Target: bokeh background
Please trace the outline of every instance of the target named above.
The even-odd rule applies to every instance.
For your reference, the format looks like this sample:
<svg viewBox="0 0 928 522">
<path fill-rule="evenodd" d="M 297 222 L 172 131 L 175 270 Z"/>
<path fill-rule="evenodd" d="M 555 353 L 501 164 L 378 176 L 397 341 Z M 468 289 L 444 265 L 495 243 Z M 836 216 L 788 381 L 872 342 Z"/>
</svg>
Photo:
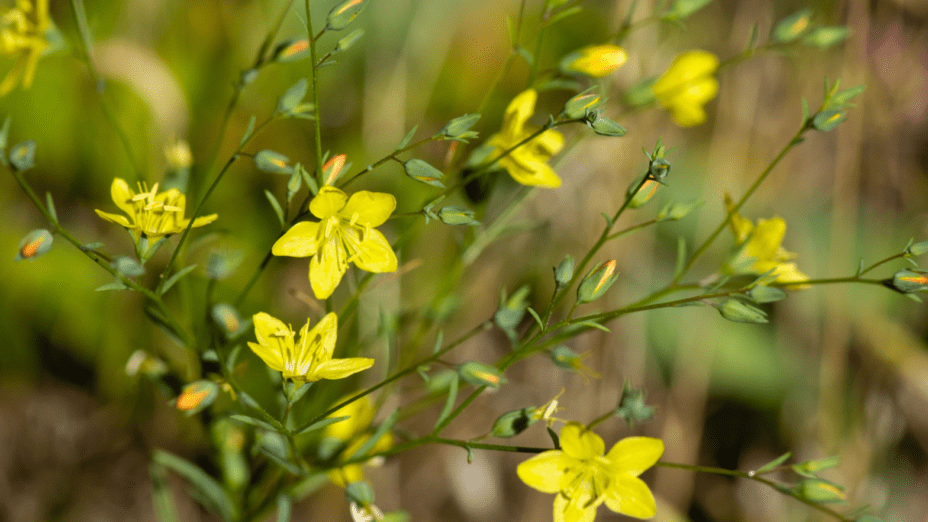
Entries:
<svg viewBox="0 0 928 522">
<path fill-rule="evenodd" d="M 584 127 L 565 127 L 566 136 L 584 135 L 578 145 L 554 160 L 564 186 L 536 193 L 513 222 L 517 230 L 485 251 L 465 272 L 444 332 L 448 340 L 492 315 L 500 290 L 531 284 L 534 308 L 543 310 L 552 289 L 550 270 L 566 253 L 580 258 L 602 229 L 601 212 L 613 213 L 659 137 L 672 148 L 670 183 L 650 205 L 622 217 L 627 226 L 649 218 L 664 201 L 701 197 L 707 203 L 683 222 L 664 224 L 608 244 L 599 258 L 618 260 L 619 282 L 597 309 L 614 308 L 641 297 L 671 279 L 678 235 L 700 242 L 724 216 L 722 193 L 741 194 L 793 134 L 801 121 L 800 98 L 818 106 L 824 77 L 869 86 L 846 122 L 830 133 L 813 133 L 784 160 L 742 212 L 751 219 L 780 215 L 789 224 L 784 244 L 811 277 L 852 276 L 861 257 L 870 263 L 902 250 L 910 237 L 928 240 L 928 2 L 917 0 L 781 1 L 717 0 L 679 27 L 654 24 L 633 33 L 625 43 L 630 62 L 604 80 L 611 98 L 608 113 L 630 130 L 624 139 L 596 137 Z M 652 422 L 630 429 L 616 420 L 597 429 L 608 444 L 632 433 L 663 438 L 666 460 L 748 470 L 791 450 L 798 460 L 839 455 L 843 464 L 824 476 L 848 487 L 848 498 L 888 521 L 920 522 L 928 519 L 928 308 L 879 287 L 834 285 L 798 292 L 772 307 L 770 326 L 725 323 L 712 308 L 671 309 L 625 317 L 610 324 L 613 333 L 590 332 L 568 343 L 602 376 L 593 380 L 556 368 L 544 357 L 518 364 L 508 372 L 509 386 L 481 397 L 446 433 L 459 439 L 479 436 L 502 412 L 546 402 L 563 388 L 561 417 L 589 421 L 616 405 L 624 379 L 644 388 L 658 412 Z M 0 519 L 12 522 L 154 520 L 148 466 L 151 449 L 164 448 L 201 463 L 210 462 L 210 441 L 196 420 L 181 416 L 149 385 L 125 374 L 126 361 L 136 349 L 170 353 L 177 348 L 142 316 L 139 297 L 125 292 L 93 292 L 112 278 L 63 240 L 36 262 L 12 262 L 21 236 L 46 225 L 8 173 L 0 181 Z M 367 31 L 361 42 L 320 75 L 324 148 L 348 154 L 356 169 L 388 154 L 414 124 L 427 137 L 452 118 L 476 110 L 510 52 L 505 19 L 518 13 L 518 0 L 377 0 L 352 24 Z M 113 105 L 150 184 L 168 169 L 163 149 L 178 140 L 189 140 L 194 159 L 192 186 L 215 139 L 232 90 L 284 3 L 279 1 L 135 0 L 87 4 L 96 62 L 107 83 L 104 97 Z M 11 142 L 37 140 L 37 167 L 27 175 L 39 193 L 50 191 L 62 222 L 83 241 L 103 241 L 110 252 L 132 252 L 128 234 L 95 216 L 93 208 L 113 211 L 108 189 L 113 177 L 127 177 L 131 165 L 104 117 L 90 77 L 72 49 L 75 35 L 68 2 L 51 1 L 52 15 L 69 45 L 41 61 L 33 86 L 0 99 L 0 114 L 12 118 Z M 470 465 L 458 448 L 425 447 L 391 459 L 370 473 L 381 509 L 406 509 L 415 521 L 548 521 L 552 497 L 526 488 L 514 474 L 520 455 L 478 452 Z M 691 129 L 676 128 L 664 110 L 625 113 L 622 96 L 639 79 L 658 75 L 683 49 L 706 49 L 724 58 L 739 53 L 756 23 L 763 42 L 775 21 L 805 6 L 813 9 L 818 22 L 851 27 L 850 40 L 833 49 L 762 55 L 723 71 L 707 124 Z M 746 521 L 825 520 L 807 507 L 753 482 L 658 468 L 644 475 L 658 499 L 658 521 Z M 213 244 L 231 245 L 245 254 L 241 272 L 217 285 L 216 300 L 233 299 L 276 237 L 278 227 L 262 191 L 283 192 L 286 178 L 257 171 L 249 161 L 239 161 L 205 208 L 221 218 L 188 255 L 189 263 Z M 362 308 L 362 319 L 428 305 L 467 234 L 455 228 L 408 219 L 389 222 L 389 238 L 412 226 L 414 243 L 400 254 L 412 271 L 375 289 Z M 606 41 L 617 30 L 632 1 L 587 0 L 584 12 L 547 31 L 540 59 L 548 66 L 578 47 Z M 314 310 L 298 294 L 310 294 L 304 261 L 274 259 L 241 311 L 245 316 L 262 310 L 298 323 Z M 262 120 L 285 89 L 308 74 L 308 61 L 270 66 L 245 90 L 219 154 L 221 162 L 233 151 L 253 114 Z M 310 121 L 276 122 L 251 148 L 271 148 L 307 165 L 314 162 Z M 401 212 L 416 212 L 431 193 L 390 163 L 354 186 L 394 192 Z M 484 138 L 497 130 L 506 103 L 526 86 L 527 67 L 519 60 L 493 94 L 477 129 Z M 342 490 L 328 485 L 295 508 L 294 520 L 349 520 Z M 454 361 L 494 361 L 509 349 L 504 335 L 494 330 L 452 353 Z M 183 480 L 171 478 L 182 520 L 214 520 L 187 495 Z M 463 201 L 489 220 L 515 188 L 502 179 L 489 201 Z M 691 274 L 697 279 L 715 272 L 731 244 L 724 235 Z M 415 376 L 396 389 L 387 406 L 406 405 L 422 395 Z M 555 90 L 542 94 L 536 119 L 557 112 L 570 93 Z M 440 407 L 436 405 L 402 423 L 413 434 L 429 430 Z M 427 146 L 414 155 L 441 167 L 448 156 L 447 142 Z M 516 439 L 522 445 L 545 445 L 547 436 L 537 427 Z M 304 35 L 299 18 L 290 15 L 281 36 Z M 401 328 L 389 342 L 401 348 L 414 333 Z M 541 2 L 528 0 L 528 27 L 535 23 Z M 640 1 L 635 18 L 648 15 L 658 2 Z M 331 2 L 312 1 L 316 13 L 327 13 Z M 364 384 L 383 377 L 382 368 L 364 376 Z M 886 278 L 901 266 L 890 265 L 874 274 Z M 598 520 L 623 519 L 602 508 Z"/>
</svg>

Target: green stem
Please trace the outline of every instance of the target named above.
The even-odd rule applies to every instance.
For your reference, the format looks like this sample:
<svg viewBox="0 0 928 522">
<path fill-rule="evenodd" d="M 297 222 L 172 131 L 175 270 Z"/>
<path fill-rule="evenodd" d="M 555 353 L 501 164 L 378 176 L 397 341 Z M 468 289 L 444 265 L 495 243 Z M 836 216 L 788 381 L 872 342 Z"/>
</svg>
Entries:
<svg viewBox="0 0 928 522">
<path fill-rule="evenodd" d="M 318 74 L 316 48 L 317 37 L 313 34 L 312 20 L 310 4 L 310 0 L 304 0 L 307 19 L 307 35 L 310 43 L 313 102 L 315 137 L 315 146 L 316 170 L 320 185 L 324 183 L 323 177 L 322 160 L 321 125 L 321 118 L 319 102 Z"/>
<path fill-rule="evenodd" d="M 882 265 L 893 260 L 905 257 L 906 253 L 902 252 L 891 256 L 877 262 L 873 264 L 859 273 L 858 276 L 861 276 Z"/>
<path fill-rule="evenodd" d="M 693 266 L 695 262 L 709 247 L 730 221 L 732 216 L 738 212 L 741 208 L 773 170 L 791 149 L 801 142 L 802 135 L 810 128 L 811 120 L 806 120 L 799 130 L 787 144 L 757 178 L 747 191 L 727 213 L 725 218 L 696 251 L 673 280 L 670 286 L 675 286 Z"/>
<path fill-rule="evenodd" d="M 396 156 L 408 151 L 434 141 L 441 141 L 440 137 L 433 136 L 424 139 L 402 148 L 394 151 L 358 172 L 342 181 L 338 188 L 343 189 L 360 177 L 389 161 L 396 161 L 402 163 L 404 162 Z"/>
</svg>

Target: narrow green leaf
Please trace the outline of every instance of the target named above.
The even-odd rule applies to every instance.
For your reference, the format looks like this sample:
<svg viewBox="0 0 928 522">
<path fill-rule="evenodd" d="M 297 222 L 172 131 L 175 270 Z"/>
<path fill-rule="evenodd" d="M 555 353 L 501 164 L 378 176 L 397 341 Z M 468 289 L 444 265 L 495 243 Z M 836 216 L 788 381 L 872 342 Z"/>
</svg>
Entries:
<svg viewBox="0 0 928 522">
<path fill-rule="evenodd" d="M 451 381 L 446 400 L 443 408 L 435 424 L 436 428 L 441 425 L 453 410 L 458 391 L 459 381 L 458 375 L 455 375 Z"/>
<path fill-rule="evenodd" d="M 178 282 L 181 278 L 190 273 L 195 269 L 197 265 L 191 265 L 186 267 L 185 267 L 178 271 L 167 280 L 160 294 L 160 295 L 164 295 L 174 284 Z"/>
<path fill-rule="evenodd" d="M 297 435 L 303 434 L 322 429 L 330 425 L 349 419 L 351 416 L 341 416 L 337 417 L 332 417 L 321 420 L 300 428 L 293 433 Z"/>
<path fill-rule="evenodd" d="M 291 174 L 294 169 L 288 164 L 289 158 L 281 154 L 271 150 L 264 149 L 255 154 L 253 160 L 257 168 L 262 171 L 277 174 Z"/>
<path fill-rule="evenodd" d="M 351 455 L 349 459 L 357 458 L 366 455 L 380 439 L 384 435 L 391 430 L 398 418 L 399 410 L 396 410 L 378 427 L 368 440 Z"/>
<path fill-rule="evenodd" d="M 237 520 L 238 514 L 235 505 L 217 481 L 196 465 L 182 458 L 162 450 L 155 450 L 153 457 L 154 462 L 174 471 L 188 480 L 197 490 L 200 494 L 199 501 L 208 509 L 226 521 Z"/>
<path fill-rule="evenodd" d="M 406 147 L 414 136 L 417 130 L 418 126 L 419 125 L 415 125 L 404 137 L 394 150 L 394 152 L 398 152 L 402 149 Z"/>
<path fill-rule="evenodd" d="M 289 522 L 292 514 L 292 499 L 284 492 L 278 494 L 276 499 L 277 517 L 277 522 Z"/>
<path fill-rule="evenodd" d="M 240 141 L 240 147 L 242 147 L 249 141 L 252 136 L 255 127 L 256 121 L 256 116 L 252 115 L 249 122 L 245 132 L 242 137 Z"/>
<path fill-rule="evenodd" d="M 442 347 L 443 341 L 443 330 L 439 330 L 436 338 L 432 353 L 433 355 L 438 353 Z"/>
<path fill-rule="evenodd" d="M 95 289 L 96 292 L 118 290 L 127 290 L 130 288 L 119 281 L 103 285 Z"/>
<path fill-rule="evenodd" d="M 679 276 L 683 271 L 685 267 L 687 254 L 686 249 L 686 241 L 684 237 L 680 236 L 679 235 L 677 245 L 677 253 L 674 274 L 675 278 Z"/>
<path fill-rule="evenodd" d="M 769 462 L 756 470 L 755 469 L 754 475 L 761 475 L 770 471 L 782 464 L 792 456 L 792 452 L 788 452 Z"/>
<path fill-rule="evenodd" d="M 600 324 L 590 321 L 582 321 L 574 324 L 578 326 L 585 326 L 598 329 L 611 334 L 611 330 L 604 326 Z"/>
<path fill-rule="evenodd" d="M 265 194 L 267 198 L 274 210 L 277 216 L 280 223 L 281 227 L 285 227 L 285 221 L 284 212 L 282 208 L 274 195 L 269 191 L 265 189 Z"/>
<path fill-rule="evenodd" d="M 536 322 L 541 330 L 544 331 L 544 326 L 543 322 L 535 310 L 528 306 L 527 310 L 532 316 L 536 321 Z"/>
<path fill-rule="evenodd" d="M 250 409 L 258 413 L 266 421 L 273 426 L 278 431 L 285 431 L 283 426 L 279 421 L 264 410 L 256 400 L 243 391 L 238 391 L 237 396 L 240 403 Z"/>
<path fill-rule="evenodd" d="M 58 218 L 55 206 L 50 192 L 46 192 L 46 203 L 47 209 L 50 214 L 54 220 L 57 225 Z"/>
<path fill-rule="evenodd" d="M 583 11 L 580 6 L 575 6 L 564 10 L 550 17 L 547 21 L 543 23 L 542 27 L 548 27 L 557 23 L 571 16 L 578 14 Z"/>
<path fill-rule="evenodd" d="M 276 428 L 265 422 L 257 418 L 246 415 L 236 414 L 229 417 L 232 420 L 236 421 L 270 431 L 278 431 Z"/>
<path fill-rule="evenodd" d="M 410 178 L 423 183 L 440 188 L 445 188 L 441 181 L 444 175 L 442 172 L 423 160 L 417 159 L 410 159 L 404 163 L 404 168 L 405 172 Z"/>
<path fill-rule="evenodd" d="M 152 492 L 154 508 L 157 518 L 159 522 L 181 522 L 177 514 L 172 494 L 167 482 L 167 472 L 164 467 L 156 463 L 152 462 L 149 467 L 149 474 L 153 488 Z"/>
<path fill-rule="evenodd" d="M 5 151 L 8 144 L 8 139 L 11 120 L 9 116 L 4 120 L 4 124 L 0 128 L 0 156 L 4 156 L 4 161 L 6 155 Z"/>
<path fill-rule="evenodd" d="M 294 196 L 298 193 L 302 186 L 303 179 L 301 173 L 294 167 L 294 172 L 291 174 L 287 184 L 287 203 L 289 204 L 292 200 Z"/>
</svg>

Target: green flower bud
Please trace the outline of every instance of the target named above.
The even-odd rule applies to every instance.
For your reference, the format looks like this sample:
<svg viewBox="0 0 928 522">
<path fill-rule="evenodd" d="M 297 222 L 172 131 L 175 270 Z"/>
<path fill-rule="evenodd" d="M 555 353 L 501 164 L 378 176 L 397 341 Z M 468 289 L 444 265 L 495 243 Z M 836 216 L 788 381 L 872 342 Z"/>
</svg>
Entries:
<svg viewBox="0 0 928 522">
<path fill-rule="evenodd" d="M 607 101 L 589 89 L 571 98 L 565 105 L 563 111 L 563 115 L 570 119 L 580 119 L 585 118 L 588 113 L 603 105 Z"/>
<path fill-rule="evenodd" d="M 784 299 L 788 296 L 783 290 L 763 285 L 759 285 L 750 289 L 746 294 L 752 301 L 759 304 L 773 302 Z"/>
<path fill-rule="evenodd" d="M 236 309 L 231 304 L 225 303 L 218 303 L 211 308 L 211 316 L 216 324 L 227 338 L 232 337 L 242 330 L 242 320 Z"/>
<path fill-rule="evenodd" d="M 836 26 L 838 27 L 822 27 L 814 29 L 811 33 L 805 36 L 802 41 L 805 45 L 813 46 L 821 48 L 827 48 L 833 46 L 842 42 L 848 38 L 850 34 L 850 30 L 846 27 Z"/>
<path fill-rule="evenodd" d="M 458 373 L 465 382 L 474 386 L 488 386 L 497 390 L 500 385 L 507 382 L 502 376 L 500 371 L 496 367 L 476 362 L 470 362 L 462 364 L 458 368 Z"/>
<path fill-rule="evenodd" d="M 582 356 L 568 347 L 563 345 L 559 345 L 552 350 L 550 355 L 553 363 L 558 367 L 581 374 L 585 378 L 591 377 L 596 378 L 600 376 L 582 362 Z"/>
<path fill-rule="evenodd" d="M 846 501 L 847 497 L 844 488 L 825 480 L 819 479 L 807 479 L 799 483 L 796 487 L 796 493 L 803 499 L 822 504 L 831 503 L 842 503 Z"/>
<path fill-rule="evenodd" d="M 480 224 L 477 220 L 473 219 L 474 213 L 473 211 L 452 206 L 444 207 L 437 213 L 438 218 L 444 223 L 448 225 L 467 225 L 476 226 Z"/>
<path fill-rule="evenodd" d="M 778 22 L 773 31 L 773 40 L 777 42 L 790 42 L 802 36 L 811 26 L 812 11 L 808 9 L 804 9 L 785 18 Z"/>
<path fill-rule="evenodd" d="M 216 383 L 206 380 L 198 380 L 183 387 L 181 393 L 177 398 L 175 402 L 177 409 L 185 412 L 189 416 L 194 414 L 204 409 L 213 403 L 219 394 L 219 387 Z"/>
<path fill-rule="evenodd" d="M 840 463 L 840 457 L 836 455 L 820 459 L 812 460 L 796 464 L 791 467 L 796 473 L 810 478 L 818 478 L 814 475 L 821 471 L 837 467 Z"/>
<path fill-rule="evenodd" d="M 746 304 L 736 299 L 728 299 L 718 307 L 718 310 L 725 319 L 735 322 L 752 323 L 767 323 L 766 313 L 762 310 Z"/>
<path fill-rule="evenodd" d="M 611 260 L 590 271 L 581 282 L 577 291 L 577 298 L 579 303 L 587 303 L 595 300 L 599 298 L 610 288 L 617 278 L 614 274 L 616 264 L 616 260 Z"/>
<path fill-rule="evenodd" d="M 27 234 L 21 241 L 18 248 L 17 254 L 14 258 L 15 261 L 26 259 L 32 260 L 44 254 L 50 250 L 53 244 L 53 237 L 52 233 L 44 229 L 36 229 Z"/>
<path fill-rule="evenodd" d="M 364 29 L 357 29 L 338 41 L 335 47 L 332 52 L 335 53 L 342 52 L 347 50 L 355 44 L 364 34 Z"/>
<path fill-rule="evenodd" d="M 34 166 L 34 159 L 36 148 L 36 142 L 33 140 L 27 140 L 14 145 L 11 150 L 9 156 L 9 163 L 16 171 L 26 171 Z"/>
<path fill-rule="evenodd" d="M 519 434 L 537 421 L 538 417 L 533 415 L 536 409 L 533 407 L 527 407 L 521 409 L 505 413 L 496 419 L 490 432 L 491 436 L 499 438 L 509 438 Z"/>
<path fill-rule="evenodd" d="M 623 136 L 627 133 L 626 129 L 611 119 L 601 116 L 600 116 L 591 124 L 591 128 L 598 134 L 604 136 L 619 137 Z"/>
<path fill-rule="evenodd" d="M 463 136 L 480 119 L 481 115 L 478 113 L 473 113 L 455 118 L 449 122 L 439 131 L 438 135 L 448 138 L 458 138 Z"/>
<path fill-rule="evenodd" d="M 894 288 L 900 292 L 907 293 L 928 290 L 928 278 L 925 274 L 904 269 L 895 273 L 891 283 Z"/>
<path fill-rule="evenodd" d="M 819 113 L 814 116 L 812 122 L 812 127 L 819 131 L 826 132 L 831 130 L 847 119 L 847 114 L 839 110 L 827 110 Z"/>
<path fill-rule="evenodd" d="M 406 174 L 413 179 L 426 184 L 440 188 L 445 188 L 440 180 L 443 178 L 443 173 L 425 161 L 418 159 L 411 159 L 404 163 L 404 169 Z"/>
<path fill-rule="evenodd" d="M 299 60 L 309 56 L 310 46 L 307 37 L 302 39 L 290 40 L 284 41 L 276 47 L 272 55 L 272 60 L 283 63 Z"/>
<path fill-rule="evenodd" d="M 629 204 L 629 207 L 634 209 L 639 208 L 644 205 L 652 199 L 660 185 L 658 182 L 652 179 L 647 179 L 634 196 Z M 640 179 L 634 182 L 629 188 L 629 192 L 633 191 L 640 183 Z"/>
<path fill-rule="evenodd" d="M 559 288 L 568 285 L 573 277 L 574 267 L 574 259 L 568 254 L 555 269 L 554 267 L 554 274 L 556 285 Z"/>
<path fill-rule="evenodd" d="M 289 158 L 279 153 L 265 149 L 256 153 L 253 159 L 257 168 L 265 172 L 280 174 L 292 174 L 293 168 L 288 165 Z"/>
<path fill-rule="evenodd" d="M 924 242 L 915 243 L 911 245 L 906 249 L 905 254 L 913 256 L 918 256 L 928 252 L 928 241 L 922 241 Z"/>
<path fill-rule="evenodd" d="M 329 13 L 327 19 L 327 28 L 330 30 L 341 30 L 348 26 L 355 18 L 367 5 L 367 0 L 346 0 L 346 1 L 334 7 Z"/>
</svg>

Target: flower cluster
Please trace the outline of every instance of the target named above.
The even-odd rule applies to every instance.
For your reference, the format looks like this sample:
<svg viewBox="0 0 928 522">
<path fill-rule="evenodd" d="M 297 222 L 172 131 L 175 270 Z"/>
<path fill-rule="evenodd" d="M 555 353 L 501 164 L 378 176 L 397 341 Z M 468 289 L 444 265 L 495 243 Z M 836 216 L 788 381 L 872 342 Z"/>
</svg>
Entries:
<svg viewBox="0 0 928 522">
<path fill-rule="evenodd" d="M 101 218 L 120 225 L 129 230 L 136 242 L 144 237 L 153 242 L 164 237 L 184 231 L 190 223 L 190 219 L 184 219 L 186 198 L 178 189 L 171 189 L 159 194 L 157 182 L 149 191 L 146 185 L 140 184 L 138 193 L 132 190 L 126 181 L 120 178 L 115 178 L 111 186 L 111 196 L 115 204 L 126 213 L 128 217 L 95 210 Z M 200 227 L 211 223 L 217 219 L 217 213 L 196 218 L 193 223 L 193 227 Z"/>
</svg>

